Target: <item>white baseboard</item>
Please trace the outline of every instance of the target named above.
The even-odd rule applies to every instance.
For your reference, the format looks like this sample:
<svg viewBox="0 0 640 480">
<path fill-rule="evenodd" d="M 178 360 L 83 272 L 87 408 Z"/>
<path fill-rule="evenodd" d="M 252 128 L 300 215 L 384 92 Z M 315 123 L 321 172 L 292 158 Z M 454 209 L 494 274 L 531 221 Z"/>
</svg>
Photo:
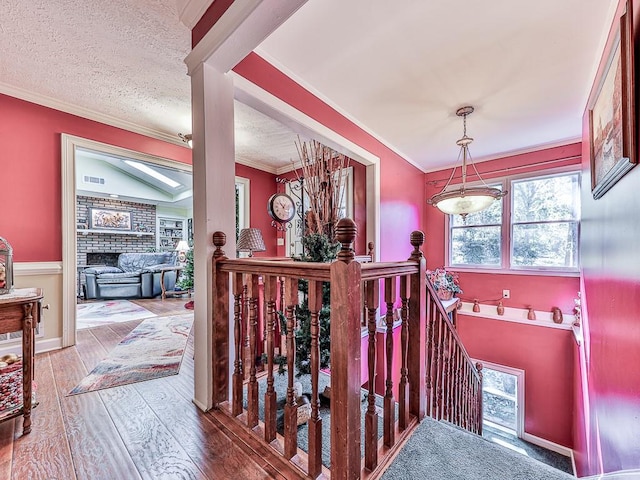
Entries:
<svg viewBox="0 0 640 480">
<path fill-rule="evenodd" d="M 582 480 L 612 480 L 627 479 L 631 480 L 640 478 L 640 469 L 633 469 L 631 470 L 624 470 L 602 474 L 586 477 L 581 477 Z"/>
<path fill-rule="evenodd" d="M 573 450 L 567 447 L 557 444 L 545 439 L 523 432 L 522 439 L 528 442 L 568 457 L 571 457 L 573 454 Z"/>
<path fill-rule="evenodd" d="M 560 454 L 570 458 L 574 475 L 575 477 L 576 471 L 575 461 L 574 457 L 573 450 L 567 447 L 563 446 L 542 438 L 524 432 L 521 438 L 523 440 L 546 449 Z"/>
<path fill-rule="evenodd" d="M 43 353 L 63 348 L 62 347 L 62 338 L 59 337 L 50 339 L 36 340 L 35 345 L 35 354 Z M 0 356 L 12 353 L 20 355 L 22 354 L 22 345 L 20 341 L 12 345 L 8 345 L 0 348 Z"/>
</svg>

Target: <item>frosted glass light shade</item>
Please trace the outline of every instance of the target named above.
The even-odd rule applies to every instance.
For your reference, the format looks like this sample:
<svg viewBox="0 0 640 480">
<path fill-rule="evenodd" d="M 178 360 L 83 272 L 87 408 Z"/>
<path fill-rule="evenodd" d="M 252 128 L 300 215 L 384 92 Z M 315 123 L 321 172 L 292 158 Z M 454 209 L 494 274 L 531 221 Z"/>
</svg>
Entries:
<svg viewBox="0 0 640 480">
<path fill-rule="evenodd" d="M 483 187 L 472 187 L 465 189 L 461 189 L 440 193 L 430 198 L 429 203 L 435 206 L 444 213 L 453 215 L 457 214 L 464 215 L 477 212 L 488 208 L 494 200 L 501 198 L 506 194 L 497 188 Z"/>
</svg>

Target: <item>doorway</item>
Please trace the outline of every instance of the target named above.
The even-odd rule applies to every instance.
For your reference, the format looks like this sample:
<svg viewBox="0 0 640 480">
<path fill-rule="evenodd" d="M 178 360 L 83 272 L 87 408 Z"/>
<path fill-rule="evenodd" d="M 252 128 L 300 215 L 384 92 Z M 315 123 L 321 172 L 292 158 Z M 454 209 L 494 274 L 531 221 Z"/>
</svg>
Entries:
<svg viewBox="0 0 640 480">
<path fill-rule="evenodd" d="M 142 205 L 153 205 L 153 215 L 143 222 L 132 220 L 130 230 L 118 232 L 118 238 L 128 245 L 136 239 L 146 239 L 144 246 L 131 247 L 146 250 L 156 250 L 158 207 L 163 214 L 181 214 L 186 219 L 192 217 L 191 165 L 74 136 L 62 134 L 62 174 L 63 284 L 63 323 L 62 340 L 63 346 L 75 345 L 77 324 L 76 306 L 79 289 L 79 271 L 78 236 L 90 235 L 91 220 L 78 217 L 78 194 L 89 195 L 93 198 Z M 148 178 L 141 182 L 133 171 L 139 168 L 131 164 L 144 165 L 159 171 L 176 172 L 184 186 L 173 199 L 164 194 L 152 178 Z M 118 174 L 109 182 L 105 179 L 114 172 Z"/>
</svg>

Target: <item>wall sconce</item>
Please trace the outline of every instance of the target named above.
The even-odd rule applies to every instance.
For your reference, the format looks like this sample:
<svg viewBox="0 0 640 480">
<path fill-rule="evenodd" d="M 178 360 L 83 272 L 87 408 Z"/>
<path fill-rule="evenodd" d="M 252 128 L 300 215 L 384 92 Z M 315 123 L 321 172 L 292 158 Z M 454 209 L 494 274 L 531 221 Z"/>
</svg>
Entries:
<svg viewBox="0 0 640 480">
<path fill-rule="evenodd" d="M 192 138 L 193 138 L 192 134 L 186 134 L 178 133 L 179 138 L 191 148 L 192 148 Z"/>
</svg>

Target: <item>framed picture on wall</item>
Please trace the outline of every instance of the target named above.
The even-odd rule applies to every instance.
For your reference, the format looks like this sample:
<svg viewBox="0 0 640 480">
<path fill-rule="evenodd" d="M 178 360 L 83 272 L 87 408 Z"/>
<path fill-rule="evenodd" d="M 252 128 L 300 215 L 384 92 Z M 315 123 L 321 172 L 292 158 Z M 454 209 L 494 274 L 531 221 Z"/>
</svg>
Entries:
<svg viewBox="0 0 640 480">
<path fill-rule="evenodd" d="M 90 208 L 89 211 L 90 214 L 89 219 L 90 223 L 89 228 L 94 229 L 105 229 L 129 231 L 132 230 L 131 212 L 96 208 L 95 208 Z"/>
<path fill-rule="evenodd" d="M 598 73 L 596 88 L 590 99 L 589 106 L 589 132 L 592 190 L 594 199 L 600 198 L 637 163 L 636 152 L 635 131 L 634 68 L 632 15 L 630 1 L 627 1 L 626 12 L 621 15 L 618 27 L 609 45 L 608 54 Z"/>
</svg>

